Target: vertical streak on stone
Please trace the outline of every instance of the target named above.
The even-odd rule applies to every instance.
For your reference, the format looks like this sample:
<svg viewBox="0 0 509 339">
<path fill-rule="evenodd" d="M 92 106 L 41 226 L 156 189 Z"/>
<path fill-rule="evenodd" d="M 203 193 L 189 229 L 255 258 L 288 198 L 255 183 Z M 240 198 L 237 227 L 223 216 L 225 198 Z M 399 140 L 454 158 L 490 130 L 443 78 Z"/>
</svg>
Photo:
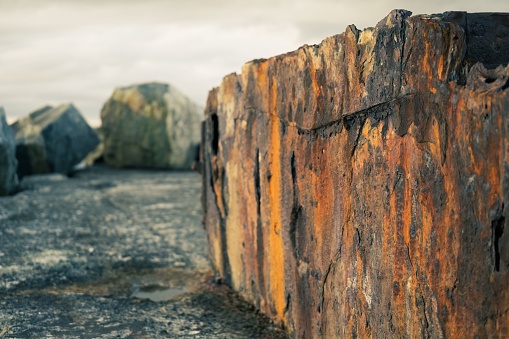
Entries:
<svg viewBox="0 0 509 339">
<path fill-rule="evenodd" d="M 285 305 L 284 288 L 284 259 L 282 235 L 281 226 L 282 226 L 281 213 L 281 165 L 280 161 L 281 157 L 281 142 L 279 128 L 279 119 L 273 116 L 270 122 L 271 126 L 270 141 L 271 148 L 270 159 L 270 168 L 271 178 L 269 183 L 270 201 L 270 227 L 269 234 L 270 290 L 276 313 L 280 319 L 284 322 L 284 311 Z"/>
<path fill-rule="evenodd" d="M 429 89 L 431 93 L 436 94 L 436 88 L 434 88 L 431 84 L 433 80 L 433 72 L 431 68 L 431 66 L 429 62 L 429 55 L 430 43 L 428 37 L 428 32 L 424 32 L 425 44 L 425 50 L 423 62 L 423 70 L 426 74 L 426 79 L 430 85 L 429 84 Z"/>
<path fill-rule="evenodd" d="M 226 237 L 222 240 L 226 242 L 226 249 L 231 271 L 232 284 L 234 288 L 239 288 L 242 284 L 241 277 L 243 276 L 244 272 L 240 254 L 242 253 L 241 248 L 241 244 L 243 240 L 241 236 L 242 222 L 239 211 L 240 205 L 235 202 L 239 201 L 239 194 L 238 165 L 231 162 L 226 163 L 226 171 L 229 173 L 228 178 L 228 183 L 229 189 L 228 214 L 226 220 Z"/>
</svg>

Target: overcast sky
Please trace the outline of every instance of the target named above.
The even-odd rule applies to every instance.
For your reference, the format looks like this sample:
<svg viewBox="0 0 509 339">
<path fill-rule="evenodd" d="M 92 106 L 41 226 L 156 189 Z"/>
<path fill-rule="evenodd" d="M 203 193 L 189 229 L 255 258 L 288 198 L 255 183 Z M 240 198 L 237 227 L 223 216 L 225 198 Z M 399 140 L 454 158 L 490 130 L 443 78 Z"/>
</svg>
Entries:
<svg viewBox="0 0 509 339">
<path fill-rule="evenodd" d="M 406 8 L 415 14 L 436 13 L 452 10 L 509 12 L 509 0 L 449 0 L 406 1 L 298 0 L 220 0 L 216 1 L 196 0 L 0 0 L 0 106 L 4 106 L 10 123 L 45 104 L 55 105 L 66 102 L 73 102 L 92 125 L 99 126 L 101 108 L 115 87 L 151 81 L 171 83 L 203 106 L 208 92 L 213 87 L 219 85 L 223 76 L 239 70 L 245 62 L 257 58 L 268 57 L 293 50 L 304 44 L 318 43 L 325 37 L 343 32 L 346 26 L 353 23 L 359 28 L 373 26 L 393 8 Z"/>
</svg>

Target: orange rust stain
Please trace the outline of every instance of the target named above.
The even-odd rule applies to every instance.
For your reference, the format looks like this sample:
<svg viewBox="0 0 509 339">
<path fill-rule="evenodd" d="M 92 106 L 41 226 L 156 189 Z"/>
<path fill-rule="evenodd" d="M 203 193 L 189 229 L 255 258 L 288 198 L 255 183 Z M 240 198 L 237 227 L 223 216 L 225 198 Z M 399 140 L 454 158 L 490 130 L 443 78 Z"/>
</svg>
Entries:
<svg viewBox="0 0 509 339">
<path fill-rule="evenodd" d="M 317 71 L 312 59 L 309 59 L 310 73 L 312 76 L 312 82 L 313 92 L 315 95 L 315 99 L 320 95 L 321 91 L 321 87 L 318 83 L 317 75 Z"/>
<path fill-rule="evenodd" d="M 440 80 L 444 80 L 443 65 L 444 67 L 444 58 L 443 54 L 441 54 L 439 59 L 438 66 L 438 76 Z M 436 92 L 437 91 L 433 92 L 436 93 Z"/>
<path fill-rule="evenodd" d="M 269 99 L 267 94 L 269 89 L 268 86 L 269 85 L 267 77 L 268 65 L 268 61 L 262 61 L 258 66 L 256 70 L 256 77 L 255 81 L 259 87 L 260 93 L 263 93 L 262 97 L 263 99 L 263 105 L 265 109 L 265 110 L 269 110 L 269 103 L 268 101 Z M 272 114 L 272 111 L 268 113 Z"/>
<path fill-rule="evenodd" d="M 279 120 L 274 117 L 271 120 L 270 143 L 271 159 L 270 168 L 270 172 L 272 176 L 269 184 L 270 204 L 270 218 L 269 241 L 269 271 L 270 289 L 275 308 L 278 318 L 284 322 L 285 318 L 284 316 L 285 300 L 284 294 L 285 290 L 284 277 L 284 252 L 281 228 L 282 228 L 281 208 L 280 204 L 282 196 L 281 189 L 281 149 L 280 145 L 281 141 L 281 137 L 279 133 Z M 271 99 L 275 104 L 276 100 L 275 96 Z"/>
<path fill-rule="evenodd" d="M 387 218 L 388 222 L 387 226 L 393 234 L 387 236 L 392 238 L 393 276 L 394 283 L 393 290 L 392 302 L 395 308 L 400 310 L 394 317 L 393 322 L 399 332 L 408 334 L 411 330 L 411 321 L 409 315 L 413 312 L 409 309 L 408 302 L 408 279 L 412 274 L 408 271 L 406 245 L 408 242 L 407 238 L 404 234 L 407 233 L 408 228 L 404 225 L 408 217 L 404 215 L 403 211 L 406 207 L 399 205 L 397 192 L 394 187 L 389 199 L 390 207 Z M 398 138 L 392 130 L 388 138 L 389 138 L 388 156 L 390 167 L 395 168 L 397 165 L 404 166 L 405 145 L 403 140 Z M 400 238 L 403 231 L 403 240 Z M 397 216 L 402 215 L 401 220 Z M 408 193 L 404 192 L 405 198 Z M 400 180 L 406 180 L 405 177 Z"/>
<path fill-rule="evenodd" d="M 410 226 L 412 218 L 411 215 L 411 201 L 412 195 L 411 188 L 408 182 L 408 172 L 411 167 L 409 161 L 409 156 L 407 153 L 407 149 L 409 148 L 408 141 L 409 137 L 403 137 L 401 141 L 401 155 L 400 162 L 401 166 L 405 169 L 405 177 L 401 180 L 405 180 L 404 193 L 404 202 L 403 211 L 396 211 L 402 214 L 404 241 L 408 247 L 410 243 Z"/>
<path fill-rule="evenodd" d="M 319 112 L 316 112 L 318 103 L 318 99 L 322 92 L 322 88 L 318 82 L 317 71 L 316 67 L 310 54 L 312 54 L 311 48 L 307 48 L 306 55 L 309 54 L 308 58 L 308 62 L 307 66 L 309 66 L 311 81 L 313 98 L 314 98 L 313 106 L 310 111 L 311 114 L 313 114 L 312 121 L 313 126 L 316 124 L 317 116 Z"/>
<path fill-rule="evenodd" d="M 434 78 L 432 68 L 429 62 L 429 57 L 430 41 L 428 40 L 428 36 L 427 32 L 425 32 L 424 37 L 426 41 L 425 44 L 425 50 L 423 62 L 423 70 L 427 75 L 428 84 L 430 91 L 434 94 L 436 94 L 436 88 L 435 88 L 431 85 L 433 82 Z"/>
</svg>

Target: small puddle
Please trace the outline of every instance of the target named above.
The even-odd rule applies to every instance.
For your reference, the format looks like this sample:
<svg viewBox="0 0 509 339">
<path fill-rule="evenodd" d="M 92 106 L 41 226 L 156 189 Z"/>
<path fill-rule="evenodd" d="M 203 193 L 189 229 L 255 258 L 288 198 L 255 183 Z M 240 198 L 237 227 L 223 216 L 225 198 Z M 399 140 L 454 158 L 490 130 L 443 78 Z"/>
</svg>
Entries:
<svg viewBox="0 0 509 339">
<path fill-rule="evenodd" d="M 165 287 L 158 285 L 150 285 L 148 286 L 144 286 L 140 288 L 132 294 L 132 297 L 140 299 L 148 299 L 155 302 L 166 301 L 170 300 L 187 292 L 188 292 L 187 288 L 183 287 Z"/>
</svg>

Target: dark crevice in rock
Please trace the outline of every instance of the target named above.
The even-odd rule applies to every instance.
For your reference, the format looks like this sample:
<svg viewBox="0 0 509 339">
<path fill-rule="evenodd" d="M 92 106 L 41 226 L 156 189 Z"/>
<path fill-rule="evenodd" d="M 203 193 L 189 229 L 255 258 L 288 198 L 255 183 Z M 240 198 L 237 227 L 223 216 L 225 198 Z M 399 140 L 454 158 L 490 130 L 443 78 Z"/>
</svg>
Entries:
<svg viewBox="0 0 509 339">
<path fill-rule="evenodd" d="M 292 182 L 295 189 L 296 186 L 296 182 L 297 178 L 296 169 L 295 154 L 296 153 L 292 152 L 291 161 L 291 166 Z M 294 195 L 295 197 L 295 194 Z"/>
<path fill-rule="evenodd" d="M 298 225 L 300 217 L 302 212 L 302 208 L 299 204 L 298 199 L 298 191 L 297 182 L 296 165 L 295 154 L 296 153 L 292 152 L 291 161 L 291 168 L 293 196 L 293 201 L 289 224 L 289 235 L 293 251 L 294 256 L 297 260 L 300 256 L 298 245 Z"/>
<path fill-rule="evenodd" d="M 256 238 L 256 243 L 257 249 L 256 254 L 258 265 L 257 264 L 258 276 L 258 284 L 260 291 L 260 296 L 265 296 L 265 283 L 263 267 L 264 257 L 264 249 L 263 226 L 261 216 L 261 186 L 260 159 L 260 152 L 257 147 L 256 152 L 254 171 L 254 180 L 256 200 L 257 206 L 256 205 L 257 213 Z"/>
<path fill-rule="evenodd" d="M 219 127 L 218 118 L 217 114 L 211 114 L 212 128 L 212 151 L 213 155 L 217 155 L 218 151 L 219 143 Z"/>
<path fill-rule="evenodd" d="M 509 79 L 507 79 L 505 83 L 501 88 L 502 91 L 507 89 L 508 87 L 509 89 Z"/>
<path fill-rule="evenodd" d="M 286 302 L 285 306 L 284 313 L 287 313 L 290 308 L 291 302 L 291 295 L 288 293 L 286 297 Z"/>
<path fill-rule="evenodd" d="M 260 166 L 259 161 L 260 153 L 259 155 L 259 150 L 257 147 L 256 152 L 255 162 L 254 169 L 254 181 L 256 198 L 258 215 L 260 215 L 260 207 L 261 193 L 260 180 L 261 182 L 260 173 Z"/>
<path fill-rule="evenodd" d="M 503 234 L 505 226 L 505 217 L 501 215 L 492 220 L 491 225 L 493 237 L 494 259 L 494 268 L 496 272 L 500 272 L 500 245 L 499 241 Z"/>
<path fill-rule="evenodd" d="M 25 143 L 21 145 L 17 145 L 16 148 L 16 157 L 18 160 L 17 174 L 19 178 L 20 179 L 21 179 L 26 175 L 30 174 L 32 171 L 32 167 L 30 162 L 28 161 L 29 157 L 29 152 L 28 147 Z"/>
<path fill-rule="evenodd" d="M 281 124 L 284 124 L 285 128 L 291 127 L 296 128 L 299 135 L 308 135 L 314 138 L 315 140 L 318 135 L 326 139 L 341 132 L 342 128 L 344 127 L 348 130 L 358 123 L 363 123 L 368 118 L 372 118 L 376 121 L 382 121 L 395 112 L 396 107 L 413 99 L 415 95 L 414 93 L 408 93 L 397 98 L 384 102 L 353 112 L 343 114 L 341 118 L 312 128 L 306 128 L 289 121 L 281 118 L 276 115 L 268 114 L 272 117 L 278 119 Z"/>
</svg>

